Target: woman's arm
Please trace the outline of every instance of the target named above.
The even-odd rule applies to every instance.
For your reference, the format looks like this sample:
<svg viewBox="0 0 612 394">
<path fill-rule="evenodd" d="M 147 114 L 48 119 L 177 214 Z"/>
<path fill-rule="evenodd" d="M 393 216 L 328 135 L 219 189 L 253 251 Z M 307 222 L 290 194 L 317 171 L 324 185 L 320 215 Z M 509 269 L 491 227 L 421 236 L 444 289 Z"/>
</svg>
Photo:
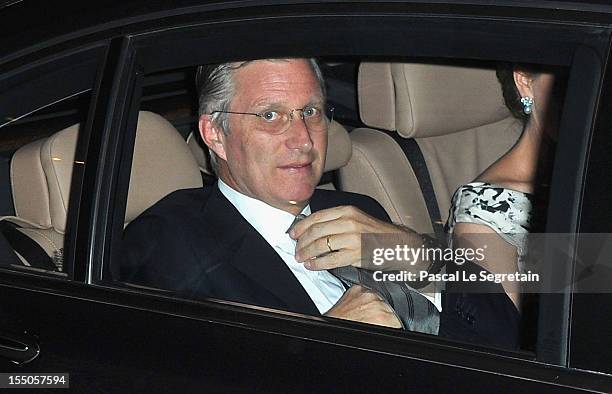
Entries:
<svg viewBox="0 0 612 394">
<path fill-rule="evenodd" d="M 453 249 L 462 248 L 471 248 L 475 250 L 481 247 L 483 259 L 477 258 L 472 262 L 494 274 L 512 274 L 518 272 L 517 260 L 518 256 L 516 247 L 505 241 L 501 236 L 488 226 L 470 223 L 456 223 L 453 233 L 452 243 Z M 502 285 L 506 293 L 520 312 L 521 309 L 520 297 L 521 293 L 519 282 L 504 281 Z"/>
</svg>

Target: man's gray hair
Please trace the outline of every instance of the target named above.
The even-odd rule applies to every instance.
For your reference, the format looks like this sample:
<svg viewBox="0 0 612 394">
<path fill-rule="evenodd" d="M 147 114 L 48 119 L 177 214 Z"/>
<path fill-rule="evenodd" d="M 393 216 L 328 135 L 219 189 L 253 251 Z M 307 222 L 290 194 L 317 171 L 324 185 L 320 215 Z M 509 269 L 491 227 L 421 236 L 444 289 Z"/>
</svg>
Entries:
<svg viewBox="0 0 612 394">
<path fill-rule="evenodd" d="M 294 60 L 292 59 L 258 59 L 260 60 L 205 65 L 199 66 L 196 75 L 196 85 L 199 101 L 199 116 L 210 114 L 215 111 L 229 111 L 233 99 L 235 94 L 234 72 L 252 62 L 262 60 L 276 62 Z M 317 61 L 312 57 L 307 60 L 315 75 L 319 84 L 323 97 L 327 96 L 323 76 Z M 221 112 L 217 112 L 212 115 L 212 121 L 217 123 L 225 134 L 230 134 L 229 123 L 229 114 Z M 217 174 L 218 166 L 216 154 L 209 148 L 212 168 Z"/>
</svg>

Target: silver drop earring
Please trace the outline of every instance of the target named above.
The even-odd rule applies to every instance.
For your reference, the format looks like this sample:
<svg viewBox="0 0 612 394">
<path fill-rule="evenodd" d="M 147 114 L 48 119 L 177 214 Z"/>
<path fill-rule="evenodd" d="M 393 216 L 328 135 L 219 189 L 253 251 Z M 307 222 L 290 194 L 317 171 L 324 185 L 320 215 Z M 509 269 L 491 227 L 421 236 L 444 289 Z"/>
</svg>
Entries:
<svg viewBox="0 0 612 394">
<path fill-rule="evenodd" d="M 521 97 L 520 102 L 522 103 L 523 107 L 523 112 L 527 115 L 531 114 L 532 112 L 532 108 L 534 101 L 532 97 L 525 96 L 527 97 Z"/>
</svg>

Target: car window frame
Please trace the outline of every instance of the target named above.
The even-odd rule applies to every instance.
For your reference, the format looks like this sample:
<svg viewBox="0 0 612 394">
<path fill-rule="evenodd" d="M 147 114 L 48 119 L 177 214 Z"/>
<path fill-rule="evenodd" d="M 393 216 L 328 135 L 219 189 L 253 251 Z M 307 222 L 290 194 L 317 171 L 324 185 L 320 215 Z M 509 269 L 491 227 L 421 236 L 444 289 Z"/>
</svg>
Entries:
<svg viewBox="0 0 612 394">
<path fill-rule="evenodd" d="M 125 105 L 124 109 L 118 108 L 110 109 L 107 114 L 106 131 L 110 129 L 109 124 L 123 127 L 121 134 L 123 138 L 107 143 L 113 146 L 114 156 L 108 166 L 114 173 L 106 175 L 109 179 L 107 185 L 123 185 L 123 189 L 117 193 L 112 187 L 105 192 L 107 197 L 99 207 L 115 215 L 114 219 L 103 213 L 98 214 L 98 226 L 95 230 L 100 236 L 94 244 L 90 246 L 90 250 L 105 251 L 90 260 L 94 264 L 90 269 L 87 281 L 98 286 L 114 286 L 102 278 L 103 268 L 108 265 L 109 252 L 112 239 L 117 239 L 117 232 L 119 228 L 119 218 L 123 219 L 123 214 L 120 210 L 122 202 L 110 199 L 110 195 L 125 196 L 126 180 L 125 168 L 129 168 L 131 153 L 135 131 L 135 113 L 137 107 L 134 103 L 134 98 L 122 93 L 122 101 Z M 196 26 L 173 26 L 167 29 L 160 29 L 155 32 L 131 35 L 124 38 L 124 58 L 125 62 L 122 71 L 121 82 L 116 85 L 115 90 L 122 86 L 124 92 L 133 92 L 138 90 L 138 84 L 142 79 L 143 73 L 155 72 L 164 68 L 163 62 L 173 56 L 164 51 L 159 51 L 164 56 L 156 56 L 145 52 L 147 48 L 155 47 L 159 50 L 163 38 L 169 38 L 167 49 L 177 51 L 176 43 L 180 40 L 184 46 L 188 41 L 193 48 L 198 48 L 197 43 L 202 41 L 201 35 L 203 31 L 211 34 L 204 35 L 207 41 L 216 41 L 209 36 L 222 33 L 210 32 L 224 24 L 216 20 L 214 24 L 201 23 Z M 508 20 L 500 22 L 507 25 L 508 37 L 512 31 L 514 43 L 513 50 L 502 49 L 490 42 L 485 47 L 493 51 L 493 57 L 505 60 L 525 61 L 529 60 L 533 61 L 535 52 L 527 56 L 520 52 L 524 49 L 522 40 L 533 36 L 534 32 L 545 28 L 525 21 L 516 21 Z M 602 35 L 600 26 L 571 25 L 573 24 L 561 25 L 568 29 L 566 37 L 575 39 L 571 41 L 574 46 L 581 45 L 589 41 L 586 37 L 590 34 Z M 341 54 L 348 55 L 338 49 L 322 48 L 315 48 L 307 45 L 301 46 L 296 41 L 294 48 L 284 47 L 284 55 L 305 56 L 316 55 L 329 56 Z M 572 55 L 567 53 L 569 45 L 564 47 L 558 45 L 547 47 L 546 55 L 557 63 L 569 65 L 572 61 Z M 579 203 L 576 198 L 580 196 L 580 190 L 576 190 L 570 202 L 564 200 L 560 192 L 555 201 L 551 201 L 549 215 L 569 205 L 574 209 L 578 209 Z M 567 365 L 566 356 L 567 352 L 562 343 L 556 345 L 563 354 L 559 354 L 558 349 L 539 361 L 546 363 L 558 363 L 562 365 Z M 214 54 L 207 57 L 202 57 L 197 63 L 212 62 L 237 58 L 237 55 L 229 55 L 225 51 L 225 55 Z M 244 44 L 234 46 L 232 54 L 244 49 L 243 57 L 266 57 L 266 50 L 258 52 L 259 56 L 253 56 L 253 51 Z M 448 21 L 462 21 L 464 26 L 471 26 L 481 34 L 476 22 L 482 22 L 482 17 L 470 19 L 467 23 L 465 18 L 456 18 L 446 17 Z M 419 57 L 425 58 L 435 56 L 440 56 L 440 50 L 423 47 L 418 48 Z M 462 40 L 455 40 L 452 44 L 447 46 L 446 56 L 451 57 L 461 52 L 459 42 Z M 565 230 L 575 228 L 576 217 L 571 217 L 567 223 L 556 222 L 554 229 Z M 468 59 L 482 57 L 483 46 L 478 48 L 471 48 L 471 52 L 463 54 L 462 59 Z M 384 54 L 385 57 L 395 57 L 401 55 L 392 48 L 380 47 L 378 55 Z M 602 47 L 607 45 L 609 38 L 609 31 L 606 31 L 595 45 L 600 53 Z M 396 18 L 404 18 L 404 23 L 418 21 L 420 17 L 424 20 L 432 21 L 429 16 L 399 16 Z M 594 114 L 593 102 L 577 103 L 580 108 L 586 109 L 585 113 Z M 249 20 L 239 21 L 233 20 L 233 25 L 229 24 L 222 26 L 233 32 L 236 24 L 248 24 Z M 283 18 L 273 18 L 269 20 L 262 18 L 258 22 L 278 25 Z M 573 181 L 578 182 L 583 176 L 582 168 L 572 172 Z M 363 47 L 353 48 L 358 55 L 365 55 Z M 474 39 L 474 35 L 468 34 L 461 39 L 468 42 L 470 39 Z M 295 27 L 296 18 L 286 18 L 294 20 L 284 22 Z M 569 313 L 567 304 L 564 299 L 563 313 Z M 278 56 L 278 48 L 266 48 Z M 185 63 L 175 64 L 171 68 L 178 68 L 186 65 Z M 578 123 L 576 119 L 567 119 L 563 122 Z M 535 38 L 529 45 L 534 46 L 539 39 Z M 556 37 L 557 41 L 563 41 L 563 34 Z M 422 20 L 419 26 L 425 33 L 424 24 Z M 489 53 L 485 60 L 494 60 Z M 546 27 L 559 26 L 559 24 L 552 23 Z M 590 132 L 581 133 L 582 137 L 588 136 Z M 563 336 L 561 342 L 567 341 L 567 336 Z M 320 22 L 310 18 L 310 22 Z M 496 23 L 485 18 L 488 23 Z M 540 51 L 537 56 L 545 56 Z M 206 55 L 198 54 L 194 58 Z M 123 165 L 118 164 L 123 158 Z M 371 48 L 372 44 L 364 46 Z M 589 128 L 587 123 L 583 128 Z M 593 83 L 600 83 L 599 79 Z M 313 317 L 306 317 L 307 321 Z M 238 45 L 238 39 L 234 38 Z M 400 50 L 406 51 L 406 47 Z M 205 300 L 203 304 L 209 304 Z M 221 44 L 227 45 L 226 41 Z M 247 310 L 252 307 L 246 306 Z M 412 23 L 413 28 L 416 23 Z M 368 55 L 373 55 L 371 51 Z M 414 51 L 410 56 L 414 56 Z M 194 61 L 192 57 L 190 62 Z"/>
<path fill-rule="evenodd" d="M 609 87 L 612 80 L 612 62 L 608 61 L 604 77 L 602 92 L 598 106 L 596 119 L 588 153 L 584 192 L 579 220 L 580 234 L 590 237 L 596 235 L 598 243 L 587 243 L 589 247 L 602 247 L 612 232 L 612 213 L 608 203 L 612 198 L 609 171 L 612 166 L 612 157 L 609 153 L 612 147 L 612 91 Z M 599 335 L 595 331 L 612 327 L 612 292 L 596 294 L 580 288 L 572 297 L 571 332 L 569 345 L 570 367 L 612 374 L 612 368 L 607 357 L 600 350 L 612 347 L 612 337 Z M 577 256 L 592 256 L 592 251 L 582 249 L 588 246 L 579 244 L 576 252 Z M 612 284 L 607 288 L 612 291 Z"/>
</svg>

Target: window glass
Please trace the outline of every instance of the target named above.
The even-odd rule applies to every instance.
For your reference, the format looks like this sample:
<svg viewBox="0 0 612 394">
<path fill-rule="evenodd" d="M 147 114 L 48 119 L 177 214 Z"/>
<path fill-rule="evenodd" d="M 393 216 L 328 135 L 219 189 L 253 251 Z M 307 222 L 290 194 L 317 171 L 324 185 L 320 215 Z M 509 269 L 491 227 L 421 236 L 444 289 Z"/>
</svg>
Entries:
<svg viewBox="0 0 612 394">
<path fill-rule="evenodd" d="M 13 260 L 12 269 L 39 269 L 66 275 L 67 269 L 64 263 L 64 245 L 69 234 L 66 230 L 67 210 L 74 156 L 79 127 L 85 121 L 90 99 L 90 93 L 84 93 L 55 104 L 5 126 L 0 129 L 0 152 L 2 164 L 2 232 L 11 247 L 19 256 L 19 262 Z M 9 249 L 4 253 L 12 253 Z"/>
<path fill-rule="evenodd" d="M 66 249 L 71 240 L 69 207 L 74 166 L 83 166 L 84 162 L 75 156 L 78 138 L 85 123 L 91 100 L 91 94 L 100 53 L 99 49 L 61 56 L 36 68 L 28 68 L 8 73 L 13 77 L 0 80 L 0 85 L 4 87 L 0 100 L 4 104 L 0 129 L 0 202 L 1 232 L 0 247 L 2 268 L 28 272 L 49 273 L 62 277 L 70 276 L 71 267 L 66 258 Z M 23 100 L 29 95 L 33 96 L 33 100 Z"/>
</svg>

